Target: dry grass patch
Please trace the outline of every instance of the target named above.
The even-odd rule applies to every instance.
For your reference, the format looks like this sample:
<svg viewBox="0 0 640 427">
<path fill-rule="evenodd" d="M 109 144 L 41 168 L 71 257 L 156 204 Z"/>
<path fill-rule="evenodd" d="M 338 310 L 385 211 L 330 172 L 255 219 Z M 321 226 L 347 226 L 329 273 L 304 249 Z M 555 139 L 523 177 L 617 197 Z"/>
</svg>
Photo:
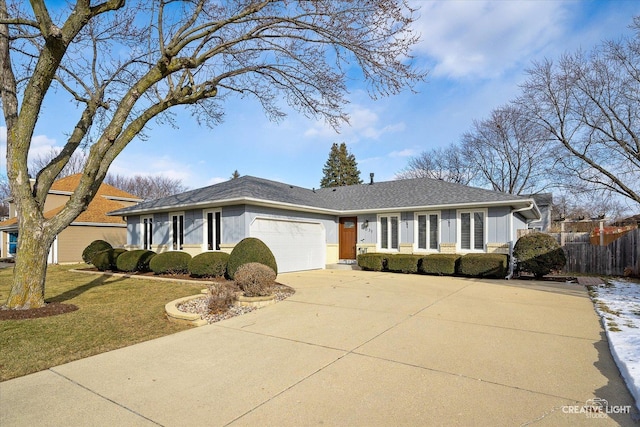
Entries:
<svg viewBox="0 0 640 427">
<path fill-rule="evenodd" d="M 75 360 L 171 334 L 191 327 L 166 321 L 164 309 L 166 303 L 175 299 L 199 293 L 202 284 L 190 284 L 81 274 L 68 271 L 78 265 L 65 266 L 51 266 L 48 271 L 45 301 L 76 305 L 78 310 L 54 316 L 33 319 L 0 321 L 0 342 L 2 346 L 0 353 L 0 381 L 21 376 Z M 12 275 L 12 268 L 0 269 L 0 304 L 4 304 L 8 297 Z"/>
</svg>

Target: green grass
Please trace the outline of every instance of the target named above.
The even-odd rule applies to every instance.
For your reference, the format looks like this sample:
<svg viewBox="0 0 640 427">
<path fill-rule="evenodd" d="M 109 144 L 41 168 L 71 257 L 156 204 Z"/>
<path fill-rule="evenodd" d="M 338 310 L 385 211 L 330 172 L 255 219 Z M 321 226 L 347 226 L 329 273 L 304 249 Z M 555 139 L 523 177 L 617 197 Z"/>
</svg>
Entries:
<svg viewBox="0 0 640 427">
<path fill-rule="evenodd" d="M 180 297 L 197 294 L 204 285 L 90 275 L 68 271 L 79 266 L 51 266 L 48 271 L 45 298 L 49 301 L 76 305 L 79 310 L 61 315 L 37 319 L 0 321 L 0 382 L 75 360 L 181 331 L 191 327 L 168 322 L 164 314 L 164 304 Z M 0 305 L 5 303 L 8 297 L 12 276 L 12 268 L 0 269 Z"/>
</svg>

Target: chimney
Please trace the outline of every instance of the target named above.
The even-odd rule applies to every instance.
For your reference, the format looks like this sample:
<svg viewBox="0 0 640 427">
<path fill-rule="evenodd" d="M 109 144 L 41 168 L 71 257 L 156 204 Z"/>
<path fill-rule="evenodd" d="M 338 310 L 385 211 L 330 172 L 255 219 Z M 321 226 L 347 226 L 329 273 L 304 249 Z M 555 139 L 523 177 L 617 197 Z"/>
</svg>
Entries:
<svg viewBox="0 0 640 427">
<path fill-rule="evenodd" d="M 370 173 L 370 184 L 368 185 L 372 185 L 374 182 L 374 173 Z"/>
</svg>

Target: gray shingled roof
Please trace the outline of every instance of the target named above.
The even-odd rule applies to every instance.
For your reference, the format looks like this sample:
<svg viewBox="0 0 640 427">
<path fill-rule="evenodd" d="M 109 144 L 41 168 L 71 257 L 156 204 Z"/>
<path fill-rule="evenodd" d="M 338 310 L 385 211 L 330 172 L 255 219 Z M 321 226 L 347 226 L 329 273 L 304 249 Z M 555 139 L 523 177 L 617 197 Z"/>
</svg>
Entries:
<svg viewBox="0 0 640 427">
<path fill-rule="evenodd" d="M 360 211 L 418 207 L 486 204 L 523 205 L 531 199 L 493 191 L 442 181 L 425 178 L 409 179 L 313 190 L 250 176 L 244 176 L 218 184 L 155 200 L 145 202 L 110 213 L 112 215 L 124 215 L 200 206 L 213 206 L 234 203 L 243 204 L 251 201 L 256 202 L 293 205 L 302 208 L 338 213 L 346 211 Z"/>
</svg>

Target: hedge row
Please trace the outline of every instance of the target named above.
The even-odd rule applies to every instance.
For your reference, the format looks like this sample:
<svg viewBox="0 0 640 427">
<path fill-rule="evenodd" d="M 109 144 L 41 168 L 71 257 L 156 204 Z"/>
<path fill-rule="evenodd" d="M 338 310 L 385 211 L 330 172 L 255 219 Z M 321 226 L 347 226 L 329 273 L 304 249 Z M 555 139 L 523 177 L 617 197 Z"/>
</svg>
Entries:
<svg viewBox="0 0 640 427">
<path fill-rule="evenodd" d="M 358 255 L 358 264 L 363 270 L 378 271 L 386 271 L 404 273 L 415 273 L 435 275 L 457 275 L 478 277 L 503 278 L 508 275 L 508 256 L 504 254 L 468 254 L 463 256 L 456 254 L 439 254 L 423 255 L 401 254 L 368 253 Z"/>
<path fill-rule="evenodd" d="M 269 249 L 262 241 L 252 238 L 248 238 L 238 243 L 231 254 L 220 252 L 205 252 L 193 257 L 188 253 L 180 251 L 165 252 L 158 254 L 148 250 L 136 250 L 114 249 L 107 243 L 103 241 L 93 241 L 85 250 L 83 254 L 85 261 L 92 264 L 101 271 L 142 272 L 152 271 L 157 274 L 189 274 L 194 277 L 218 277 L 225 276 L 232 278 L 236 270 L 242 265 L 253 262 L 265 264 L 277 273 L 277 266 L 275 258 Z"/>
</svg>

